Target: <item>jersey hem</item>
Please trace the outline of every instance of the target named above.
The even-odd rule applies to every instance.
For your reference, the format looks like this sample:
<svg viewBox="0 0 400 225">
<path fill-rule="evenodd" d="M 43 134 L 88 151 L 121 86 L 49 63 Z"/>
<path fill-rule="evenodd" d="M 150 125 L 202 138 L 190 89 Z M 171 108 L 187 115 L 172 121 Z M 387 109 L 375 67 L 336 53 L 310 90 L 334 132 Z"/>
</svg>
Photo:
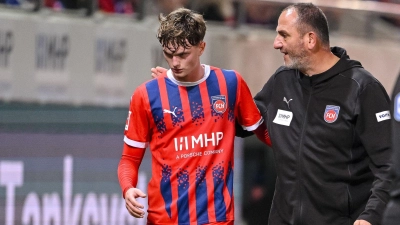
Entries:
<svg viewBox="0 0 400 225">
<path fill-rule="evenodd" d="M 262 117 L 261 117 L 259 121 L 255 124 L 251 126 L 247 126 L 246 128 L 246 126 L 242 126 L 243 129 L 248 131 L 252 131 L 257 129 L 264 121 Z"/>
</svg>

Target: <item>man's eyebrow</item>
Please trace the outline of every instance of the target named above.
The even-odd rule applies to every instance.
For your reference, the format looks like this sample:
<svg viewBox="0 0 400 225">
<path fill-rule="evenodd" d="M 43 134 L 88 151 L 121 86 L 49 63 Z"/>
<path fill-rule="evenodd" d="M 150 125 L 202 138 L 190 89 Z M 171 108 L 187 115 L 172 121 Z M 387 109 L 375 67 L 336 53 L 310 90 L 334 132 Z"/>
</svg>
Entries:
<svg viewBox="0 0 400 225">
<path fill-rule="evenodd" d="M 172 51 L 168 49 L 168 51 L 165 49 L 163 49 L 163 51 L 165 54 L 172 55 L 182 55 L 188 53 L 186 50 L 185 48 L 182 52 Z"/>
<path fill-rule="evenodd" d="M 164 54 L 169 55 L 173 55 L 177 52 L 173 51 L 169 50 L 170 49 L 166 50 L 168 49 L 163 49 Z"/>
<path fill-rule="evenodd" d="M 289 35 L 289 33 L 285 30 L 277 30 L 277 33 L 281 35 Z"/>
</svg>

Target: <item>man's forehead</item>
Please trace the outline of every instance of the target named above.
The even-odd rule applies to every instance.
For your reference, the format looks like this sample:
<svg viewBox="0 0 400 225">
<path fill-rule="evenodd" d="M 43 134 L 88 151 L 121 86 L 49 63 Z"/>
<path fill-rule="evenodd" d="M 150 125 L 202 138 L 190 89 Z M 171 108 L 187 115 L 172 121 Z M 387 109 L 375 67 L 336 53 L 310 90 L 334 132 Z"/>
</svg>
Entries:
<svg viewBox="0 0 400 225">
<path fill-rule="evenodd" d="M 278 32 L 282 31 L 283 32 L 288 32 L 296 28 L 297 18 L 297 12 L 293 9 L 290 9 L 283 11 L 278 20 L 278 24 L 276 30 Z"/>
<path fill-rule="evenodd" d="M 168 53 L 182 53 L 186 51 L 191 48 L 191 46 L 187 46 L 186 49 L 184 46 L 178 45 L 174 44 L 176 45 L 169 43 L 171 44 L 167 44 L 169 45 L 163 47 L 163 51 L 167 52 Z"/>
</svg>

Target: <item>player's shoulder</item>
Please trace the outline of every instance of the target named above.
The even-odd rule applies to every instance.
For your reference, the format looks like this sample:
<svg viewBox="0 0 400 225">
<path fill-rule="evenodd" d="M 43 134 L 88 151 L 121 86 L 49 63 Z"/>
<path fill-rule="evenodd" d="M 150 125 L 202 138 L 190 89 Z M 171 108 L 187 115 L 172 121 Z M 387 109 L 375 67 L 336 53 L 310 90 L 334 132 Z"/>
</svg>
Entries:
<svg viewBox="0 0 400 225">
<path fill-rule="evenodd" d="M 148 90 L 157 89 L 158 89 L 158 80 L 161 79 L 165 79 L 165 77 L 159 77 L 146 81 L 142 83 L 134 89 L 133 95 L 143 95 L 144 92 L 145 94 Z"/>
<path fill-rule="evenodd" d="M 225 76 L 235 76 L 241 79 L 242 77 L 241 75 L 238 71 L 231 69 L 217 68 L 219 67 L 210 66 L 210 71 L 217 71 L 217 70 L 221 71 L 221 73 Z"/>
</svg>

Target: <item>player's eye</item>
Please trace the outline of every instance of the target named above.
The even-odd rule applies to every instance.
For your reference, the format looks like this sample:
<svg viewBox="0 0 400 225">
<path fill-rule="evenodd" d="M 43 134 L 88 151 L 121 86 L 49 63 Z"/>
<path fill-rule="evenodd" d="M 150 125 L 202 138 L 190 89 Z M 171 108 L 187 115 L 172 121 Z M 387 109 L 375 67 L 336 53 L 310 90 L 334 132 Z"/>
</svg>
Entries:
<svg viewBox="0 0 400 225">
<path fill-rule="evenodd" d="M 168 58 L 172 58 L 173 56 L 174 55 L 164 52 L 164 55 Z"/>
</svg>

